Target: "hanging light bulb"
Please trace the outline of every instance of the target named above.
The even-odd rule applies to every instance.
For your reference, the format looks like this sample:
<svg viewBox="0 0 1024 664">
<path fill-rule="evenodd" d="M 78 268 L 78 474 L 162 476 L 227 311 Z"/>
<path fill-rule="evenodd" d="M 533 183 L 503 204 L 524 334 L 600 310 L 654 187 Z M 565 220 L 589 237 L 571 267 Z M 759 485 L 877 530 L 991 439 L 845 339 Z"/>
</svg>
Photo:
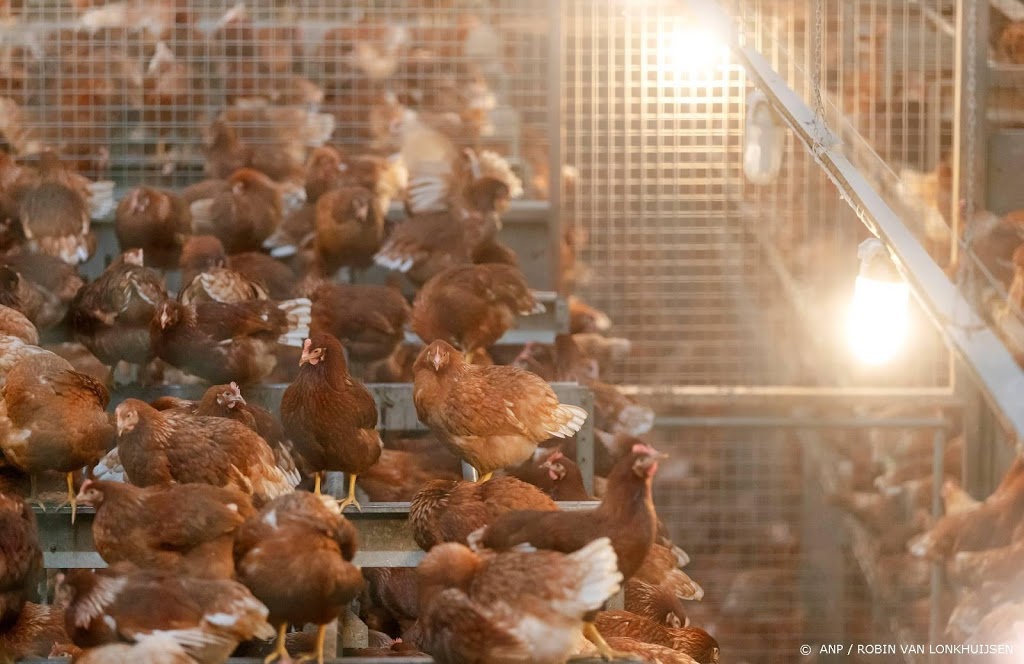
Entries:
<svg viewBox="0 0 1024 664">
<path fill-rule="evenodd" d="M 859 273 L 856 279 L 852 303 L 848 314 L 847 327 L 848 340 L 855 356 L 865 364 L 880 365 L 890 360 L 899 352 L 906 340 L 909 324 L 909 288 L 893 264 L 883 243 L 875 237 L 862 242 L 858 249 L 858 257 L 861 261 Z"/>
</svg>

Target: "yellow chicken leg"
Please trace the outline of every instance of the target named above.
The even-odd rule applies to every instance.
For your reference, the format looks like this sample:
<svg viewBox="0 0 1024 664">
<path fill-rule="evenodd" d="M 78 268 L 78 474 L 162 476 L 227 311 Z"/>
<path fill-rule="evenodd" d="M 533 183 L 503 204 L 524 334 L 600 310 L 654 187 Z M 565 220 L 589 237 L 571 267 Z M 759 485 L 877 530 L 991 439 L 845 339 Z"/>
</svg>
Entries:
<svg viewBox="0 0 1024 664">
<path fill-rule="evenodd" d="M 357 510 L 361 512 L 361 505 L 356 499 L 355 495 L 356 487 L 356 481 L 357 475 L 349 473 L 348 476 L 348 494 L 346 498 L 339 503 L 339 510 L 342 511 L 349 505 L 354 505 Z"/>
<path fill-rule="evenodd" d="M 76 498 L 77 494 L 74 489 L 74 485 L 73 474 L 69 472 L 70 473 L 66 473 L 66 477 L 68 493 L 68 497 L 71 508 L 71 523 L 74 524 L 76 519 L 77 505 L 77 500 Z"/>
<path fill-rule="evenodd" d="M 38 497 L 38 481 L 36 473 L 32 473 L 30 476 L 30 494 L 28 502 L 31 505 L 35 505 L 45 512 L 45 505 Z"/>
<path fill-rule="evenodd" d="M 315 483 L 314 494 L 318 496 L 321 494 L 321 473 L 316 471 L 315 476 Z"/>
<path fill-rule="evenodd" d="M 584 628 L 584 635 L 598 650 L 602 659 L 609 660 L 620 658 L 629 658 L 629 654 L 613 650 L 607 643 L 594 624 L 587 622 Z"/>
<path fill-rule="evenodd" d="M 316 652 L 302 655 L 295 661 L 299 663 L 316 660 L 318 664 L 324 664 L 324 647 L 327 625 L 323 624 L 318 627 Z"/>
<path fill-rule="evenodd" d="M 491 472 L 486 473 L 488 474 L 478 476 L 477 483 L 482 483 L 486 482 L 492 478 L 493 471 Z"/>
<path fill-rule="evenodd" d="M 269 664 L 274 661 L 280 659 L 284 661 L 290 661 L 286 646 L 286 635 L 287 623 L 282 623 L 279 628 L 274 651 L 264 659 L 264 664 Z"/>
</svg>

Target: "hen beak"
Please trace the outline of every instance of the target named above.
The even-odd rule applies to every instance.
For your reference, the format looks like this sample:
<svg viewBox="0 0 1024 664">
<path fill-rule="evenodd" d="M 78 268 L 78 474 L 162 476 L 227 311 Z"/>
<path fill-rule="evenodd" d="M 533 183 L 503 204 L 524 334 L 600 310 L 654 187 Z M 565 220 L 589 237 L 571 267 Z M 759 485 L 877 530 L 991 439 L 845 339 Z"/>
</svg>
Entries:
<svg viewBox="0 0 1024 664">
<path fill-rule="evenodd" d="M 656 452 L 653 454 L 648 455 L 648 458 L 654 461 L 661 461 L 669 458 L 669 454 L 662 452 Z"/>
<path fill-rule="evenodd" d="M 162 311 L 160 315 L 160 321 L 159 321 L 161 329 L 165 329 L 169 322 L 169 316 L 166 311 Z"/>
<path fill-rule="evenodd" d="M 224 394 L 225 398 L 226 404 L 228 408 L 232 408 L 236 404 L 241 404 L 245 406 L 246 402 L 244 398 L 241 394 L 233 394 Z"/>
<path fill-rule="evenodd" d="M 299 365 L 300 367 L 310 362 L 311 357 L 309 352 L 304 350 L 301 356 Z"/>
<path fill-rule="evenodd" d="M 431 357 L 431 362 L 436 372 L 438 369 L 439 371 L 442 361 L 440 350 L 436 350 Z"/>
</svg>

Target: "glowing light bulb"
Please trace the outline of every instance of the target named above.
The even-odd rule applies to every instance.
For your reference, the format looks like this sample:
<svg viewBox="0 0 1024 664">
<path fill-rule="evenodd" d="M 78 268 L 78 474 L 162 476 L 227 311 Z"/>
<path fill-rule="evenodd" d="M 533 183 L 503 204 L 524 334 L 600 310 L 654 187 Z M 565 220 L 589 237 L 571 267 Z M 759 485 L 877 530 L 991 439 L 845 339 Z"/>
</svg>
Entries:
<svg viewBox="0 0 1024 664">
<path fill-rule="evenodd" d="M 722 64 L 727 54 L 726 46 L 711 31 L 694 28 L 672 30 L 666 34 L 663 40 L 664 65 L 669 71 L 692 75 L 709 73 Z"/>
<path fill-rule="evenodd" d="M 859 360 L 870 365 L 883 364 L 895 357 L 905 344 L 909 327 L 909 287 L 896 273 L 881 242 L 873 237 L 860 245 L 858 255 L 861 260 L 861 269 L 855 283 L 854 293 L 847 320 L 847 336 L 852 351 Z M 889 266 L 878 263 L 885 260 Z"/>
</svg>

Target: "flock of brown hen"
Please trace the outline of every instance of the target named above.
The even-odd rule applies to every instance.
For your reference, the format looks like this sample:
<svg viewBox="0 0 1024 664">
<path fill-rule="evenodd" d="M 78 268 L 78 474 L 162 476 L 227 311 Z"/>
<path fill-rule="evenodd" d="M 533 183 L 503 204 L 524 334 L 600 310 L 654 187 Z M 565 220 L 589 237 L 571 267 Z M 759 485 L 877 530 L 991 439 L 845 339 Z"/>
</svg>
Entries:
<svg viewBox="0 0 1024 664">
<path fill-rule="evenodd" d="M 965 435 L 954 436 L 946 446 L 941 477 L 933 477 L 931 457 L 934 439 L 931 431 L 897 433 L 876 431 L 866 435 L 850 435 L 835 443 L 843 461 L 830 464 L 840 470 L 833 480 L 832 501 L 852 519 L 853 549 L 876 595 L 871 599 L 895 617 L 903 639 L 927 641 L 931 621 L 937 617 L 940 641 L 971 644 L 1013 642 L 1024 608 L 1020 605 L 1021 573 L 1024 557 L 1024 530 L 1020 525 L 1024 512 L 1024 464 L 1017 458 L 994 492 L 983 502 L 976 501 L 960 486 Z M 933 485 L 941 481 L 942 517 L 931 518 Z M 936 564 L 944 582 L 937 604 L 933 605 L 931 578 Z"/>
<path fill-rule="evenodd" d="M 662 455 L 639 438 L 653 427 L 653 412 L 599 379 L 602 372 L 629 353 L 629 341 L 607 337 L 609 317 L 573 298 L 570 334 L 509 353 L 496 344 L 520 317 L 544 311 L 512 251 L 499 240 L 502 216 L 524 187 L 505 159 L 490 150 L 458 147 L 479 137 L 491 96 L 481 78 L 414 48 L 404 55 L 385 27 L 369 23 L 328 32 L 324 48 L 338 48 L 336 77 L 392 78 L 402 95 L 387 95 L 368 121 L 367 154 L 354 154 L 327 145 L 296 153 L 294 141 L 249 140 L 239 128 L 255 114 L 284 126 L 296 117 L 238 103 L 211 120 L 207 134 L 206 180 L 176 191 L 143 184 L 122 195 L 113 214 L 121 254 L 90 282 L 77 271 L 96 251 L 91 219 L 113 206 L 110 183 L 90 181 L 78 172 L 85 155 L 62 144 L 32 163 L 0 155 L 0 530 L 0 662 L 32 656 L 73 657 L 76 662 L 216 663 L 234 654 L 289 661 L 296 651 L 323 662 L 327 627 L 353 606 L 370 629 L 369 655 L 428 653 L 439 662 L 562 662 L 576 654 L 620 655 L 649 662 L 718 663 L 718 644 L 710 634 L 688 623 L 683 603 L 704 593 L 681 569 L 689 558 L 668 539 L 654 509 L 650 487 Z M 188 64 L 208 48 L 229 66 L 229 105 L 256 97 L 286 107 L 317 96 L 313 85 L 294 78 L 277 89 L 262 74 L 290 68 L 288 29 L 257 28 L 237 6 L 204 38 L 185 10 L 170 13 L 151 54 L 141 92 L 154 122 L 174 122 L 159 109 L 209 91 Z M 409 528 L 426 555 L 417 568 L 358 568 L 358 529 L 342 513 L 360 500 L 410 502 Z M 74 524 L 81 507 L 92 511 L 92 541 L 108 568 L 67 570 L 40 596 L 42 557 L 35 513 L 51 511 L 57 486 Z M 594 501 L 573 458 L 588 411 L 559 401 L 549 381 L 576 381 L 594 391 L 598 506 L 564 512 L 557 501 Z M 379 410 L 366 383 L 412 383 L 414 407 L 429 435 L 403 439 L 378 430 Z M 201 400 L 117 398 L 122 390 L 196 383 L 210 384 Z M 277 413 L 247 402 L 244 390 L 265 383 L 287 384 Z M 369 285 L 356 278 L 375 264 L 392 272 L 386 285 Z M 100 57 L 88 36 L 66 35 L 84 60 Z M 340 503 L 326 491 L 333 473 L 345 473 L 348 491 Z M 345 87 L 329 88 L 324 103 L 343 119 Z M 393 201 L 404 204 L 405 221 L 387 219 Z M 439 90 L 413 89 L 426 76 L 441 81 Z M 480 480 L 464 481 L 461 462 L 473 467 Z M 380 156 L 381 141 L 398 147 L 393 157 Z M 605 610 L 621 590 L 625 609 Z M 426 345 L 407 343 L 407 327 Z M 147 7 L 129 1 L 128 17 Z"/>
</svg>

